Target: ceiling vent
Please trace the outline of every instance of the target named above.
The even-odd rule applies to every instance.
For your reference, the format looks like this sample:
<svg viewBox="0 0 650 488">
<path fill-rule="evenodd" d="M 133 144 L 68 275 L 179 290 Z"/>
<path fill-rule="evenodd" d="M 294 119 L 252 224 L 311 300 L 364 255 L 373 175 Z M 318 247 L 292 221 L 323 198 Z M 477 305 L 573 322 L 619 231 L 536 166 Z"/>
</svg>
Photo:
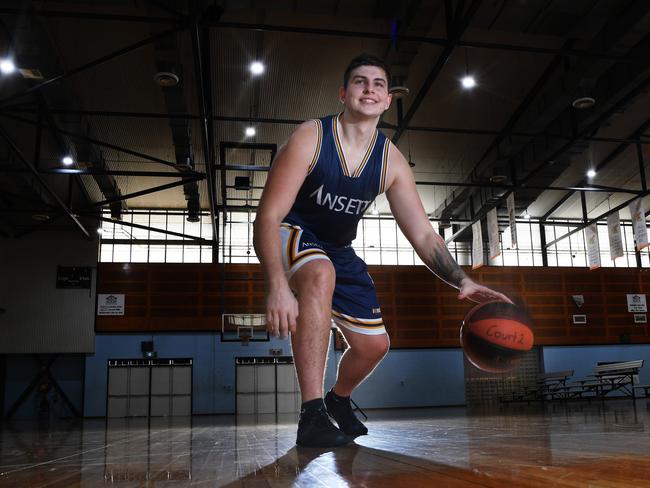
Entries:
<svg viewBox="0 0 650 488">
<path fill-rule="evenodd" d="M 572 102 L 572 106 L 576 109 L 580 110 L 592 108 L 595 104 L 595 102 L 596 102 L 594 98 L 585 96 L 586 97 L 581 97 L 577 98 Z"/>
<path fill-rule="evenodd" d="M 389 93 L 393 96 L 393 99 L 401 99 L 405 97 L 409 94 L 410 90 L 407 87 L 403 86 L 394 86 L 389 89 Z"/>
<path fill-rule="evenodd" d="M 45 78 L 44 77 L 40 70 L 36 69 L 22 68 L 18 70 L 23 77 L 23 78 L 28 79 L 38 80 L 42 80 Z"/>
<path fill-rule="evenodd" d="M 159 85 L 160 87 L 164 88 L 168 88 L 176 86 L 180 80 L 178 76 L 174 72 L 162 71 L 154 74 L 153 78 L 155 83 Z"/>
</svg>

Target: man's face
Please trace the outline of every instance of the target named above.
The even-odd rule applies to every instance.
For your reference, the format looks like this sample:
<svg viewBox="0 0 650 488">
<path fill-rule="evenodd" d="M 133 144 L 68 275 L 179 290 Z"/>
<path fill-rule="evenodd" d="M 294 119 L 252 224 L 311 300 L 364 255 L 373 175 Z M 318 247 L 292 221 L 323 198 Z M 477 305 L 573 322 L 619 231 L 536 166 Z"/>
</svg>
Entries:
<svg viewBox="0 0 650 488">
<path fill-rule="evenodd" d="M 346 106 L 346 109 L 356 111 L 368 116 L 378 117 L 389 107 L 392 97 L 388 92 L 388 82 L 385 71 L 381 68 L 374 66 L 361 66 L 351 71 L 347 87 L 340 88 L 340 95 Z"/>
</svg>

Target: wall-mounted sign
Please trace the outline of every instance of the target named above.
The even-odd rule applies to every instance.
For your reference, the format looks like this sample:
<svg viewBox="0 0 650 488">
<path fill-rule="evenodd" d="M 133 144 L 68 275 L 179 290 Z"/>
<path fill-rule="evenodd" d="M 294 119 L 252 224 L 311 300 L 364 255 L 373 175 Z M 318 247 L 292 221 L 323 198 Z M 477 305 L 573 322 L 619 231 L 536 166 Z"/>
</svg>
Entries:
<svg viewBox="0 0 650 488">
<path fill-rule="evenodd" d="M 92 267 L 85 267 L 57 266 L 56 285 L 56 289 L 91 289 L 91 283 Z"/>
<path fill-rule="evenodd" d="M 647 315 L 645 314 L 634 314 L 634 323 L 637 324 L 646 324 L 647 322 Z"/>
<path fill-rule="evenodd" d="M 579 308 L 581 308 L 584 304 L 585 302 L 584 295 L 572 295 L 572 299 L 575 305 Z"/>
<path fill-rule="evenodd" d="M 634 313 L 642 312 L 644 313 L 647 312 L 646 294 L 627 294 L 627 302 L 628 312 L 636 312 Z"/>
<path fill-rule="evenodd" d="M 124 315 L 125 294 L 98 294 L 97 313 L 98 316 L 120 316 Z"/>
</svg>

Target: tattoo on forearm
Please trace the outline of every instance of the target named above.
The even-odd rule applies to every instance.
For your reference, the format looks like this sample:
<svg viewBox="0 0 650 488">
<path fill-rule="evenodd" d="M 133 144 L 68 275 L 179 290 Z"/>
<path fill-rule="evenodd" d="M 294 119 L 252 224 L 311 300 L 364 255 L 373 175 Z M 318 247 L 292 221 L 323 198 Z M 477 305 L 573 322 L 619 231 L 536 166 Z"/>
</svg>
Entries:
<svg viewBox="0 0 650 488">
<path fill-rule="evenodd" d="M 465 273 L 458 264 L 450 253 L 447 247 L 443 244 L 441 245 L 435 245 L 429 250 L 428 259 L 426 263 L 430 268 L 439 278 L 456 288 L 460 288 L 462 280 L 468 276 Z"/>
</svg>

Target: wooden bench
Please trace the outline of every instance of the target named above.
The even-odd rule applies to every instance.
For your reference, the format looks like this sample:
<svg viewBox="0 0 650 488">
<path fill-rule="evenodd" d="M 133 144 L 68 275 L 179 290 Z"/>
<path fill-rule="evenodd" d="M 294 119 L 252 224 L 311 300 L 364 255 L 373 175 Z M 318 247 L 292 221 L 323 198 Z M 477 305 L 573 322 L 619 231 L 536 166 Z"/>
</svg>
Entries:
<svg viewBox="0 0 650 488">
<path fill-rule="evenodd" d="M 632 361 L 616 362 L 598 364 L 595 368 L 593 374 L 584 379 L 576 381 L 565 386 L 567 398 L 582 398 L 586 395 L 590 395 L 603 398 L 609 394 L 614 392 L 618 392 L 630 397 L 635 398 L 635 392 L 634 381 L 640 370 L 643 366 L 643 360 L 636 360 Z"/>
</svg>

